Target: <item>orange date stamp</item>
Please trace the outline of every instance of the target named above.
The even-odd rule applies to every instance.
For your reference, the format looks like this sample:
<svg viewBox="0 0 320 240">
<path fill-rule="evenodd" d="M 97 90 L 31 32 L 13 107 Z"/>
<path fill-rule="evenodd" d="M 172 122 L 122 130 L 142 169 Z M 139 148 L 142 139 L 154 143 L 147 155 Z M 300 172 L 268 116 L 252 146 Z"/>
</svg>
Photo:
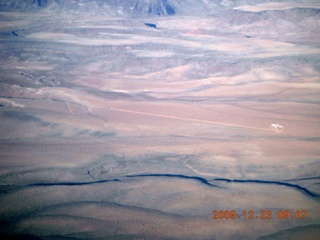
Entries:
<svg viewBox="0 0 320 240">
<path fill-rule="evenodd" d="M 269 210 L 260 210 L 256 211 L 252 210 L 245 210 L 240 212 L 235 210 L 213 210 L 212 213 L 212 219 L 216 220 L 227 219 L 233 220 L 238 219 L 246 219 L 250 220 L 259 219 L 273 219 L 286 220 L 293 219 L 302 220 L 306 218 L 307 216 L 307 210 L 297 210 L 293 211 L 287 210 L 279 210 L 275 211 Z"/>
</svg>

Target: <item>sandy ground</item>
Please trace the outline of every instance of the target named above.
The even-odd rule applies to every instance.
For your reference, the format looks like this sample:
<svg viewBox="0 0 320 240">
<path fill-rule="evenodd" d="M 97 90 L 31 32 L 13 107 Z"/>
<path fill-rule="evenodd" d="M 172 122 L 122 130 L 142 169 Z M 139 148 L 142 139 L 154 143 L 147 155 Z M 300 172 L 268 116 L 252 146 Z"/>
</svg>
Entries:
<svg viewBox="0 0 320 240">
<path fill-rule="evenodd" d="M 232 18 L 204 18 L 186 17 L 179 19 L 174 17 L 147 19 L 146 23 L 155 21 L 159 27 L 155 29 L 144 26 L 143 21 L 103 17 L 58 15 L 15 13 L 1 13 L 0 36 L 1 61 L 0 72 L 0 229 L 2 235 L 36 236 L 42 239 L 204 239 L 316 239 L 319 234 L 320 207 L 319 202 L 320 150 L 319 87 L 319 30 L 319 15 L 304 11 L 307 7 L 271 4 L 237 7 L 241 10 L 233 14 L 247 14 L 244 10 L 254 13 L 273 8 L 289 11 L 286 16 L 261 19 L 254 14 L 247 24 L 232 24 Z M 212 219 L 214 210 L 237 211 L 236 219 Z M 290 219 L 279 219 L 277 213 L 288 209 Z M 272 218 L 264 219 L 263 211 L 271 212 Z M 308 213 L 302 220 L 297 218 L 302 210 Z M 306 18 L 313 19 L 313 24 L 305 25 Z M 253 219 L 248 219 L 249 210 L 254 211 Z M 292 21 L 306 14 L 305 19 Z M 315 10 L 320 6 L 306 6 Z M 310 36 L 305 42 L 303 36 Z M 12 35 L 13 30 L 20 36 Z"/>
</svg>

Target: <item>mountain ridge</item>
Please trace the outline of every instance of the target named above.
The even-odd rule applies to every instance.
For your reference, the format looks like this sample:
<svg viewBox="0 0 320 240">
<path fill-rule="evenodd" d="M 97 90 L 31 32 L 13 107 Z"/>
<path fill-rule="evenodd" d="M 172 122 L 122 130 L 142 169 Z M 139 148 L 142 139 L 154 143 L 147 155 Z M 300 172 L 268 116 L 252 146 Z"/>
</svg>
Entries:
<svg viewBox="0 0 320 240">
<path fill-rule="evenodd" d="M 94 13 L 113 16 L 139 17 L 155 17 L 179 15 L 209 14 L 215 11 L 220 10 L 222 6 L 219 0 L 210 0 L 212 1 L 202 0 L 195 2 L 191 0 L 134 0 L 130 1 L 126 0 L 97 0 L 93 1 L 83 0 L 29 0 L 25 1 L 7 0 L 0 0 L 0 10 L 11 11 L 50 11 L 63 12 L 68 11 L 82 13 L 80 12 Z"/>
</svg>

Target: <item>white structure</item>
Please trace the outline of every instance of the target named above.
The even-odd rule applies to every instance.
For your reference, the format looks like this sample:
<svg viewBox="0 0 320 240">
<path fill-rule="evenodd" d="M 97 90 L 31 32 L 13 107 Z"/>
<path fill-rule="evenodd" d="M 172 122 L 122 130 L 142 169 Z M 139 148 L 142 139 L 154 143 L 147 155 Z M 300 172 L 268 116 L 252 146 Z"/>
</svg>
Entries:
<svg viewBox="0 0 320 240">
<path fill-rule="evenodd" d="M 272 127 L 278 130 L 282 130 L 283 128 L 283 126 L 279 124 L 273 123 L 271 123 L 271 127 Z"/>
</svg>

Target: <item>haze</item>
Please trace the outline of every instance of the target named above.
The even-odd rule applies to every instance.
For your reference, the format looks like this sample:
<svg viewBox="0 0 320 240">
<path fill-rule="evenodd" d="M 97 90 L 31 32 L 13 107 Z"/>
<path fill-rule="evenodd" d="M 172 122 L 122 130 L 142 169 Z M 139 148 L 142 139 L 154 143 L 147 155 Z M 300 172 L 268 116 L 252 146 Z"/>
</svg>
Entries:
<svg viewBox="0 0 320 240">
<path fill-rule="evenodd" d="M 320 13 L 318 1 L 227 1 L 211 0 L 114 1 L 110 0 L 84 1 L 51 0 L 27 1 L 0 0 L 0 234 L 3 239 L 280 239 L 319 239 L 320 122 L 319 117 L 320 77 Z M 277 219 L 278 210 L 307 210 L 306 219 Z M 240 218 L 212 220 L 212 210 L 236 210 Z M 254 210 L 257 217 L 262 209 L 272 211 L 273 219 L 244 219 L 244 210 Z"/>
</svg>

